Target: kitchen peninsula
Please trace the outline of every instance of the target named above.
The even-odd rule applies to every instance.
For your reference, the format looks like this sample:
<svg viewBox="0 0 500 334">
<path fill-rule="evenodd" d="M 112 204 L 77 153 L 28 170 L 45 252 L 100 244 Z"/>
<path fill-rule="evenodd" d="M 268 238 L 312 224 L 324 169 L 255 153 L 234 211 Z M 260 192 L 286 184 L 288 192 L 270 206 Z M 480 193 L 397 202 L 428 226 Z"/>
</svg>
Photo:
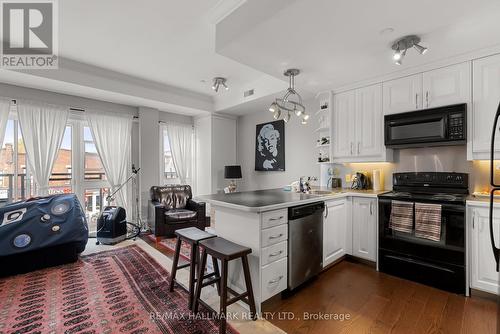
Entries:
<svg viewBox="0 0 500 334">
<path fill-rule="evenodd" d="M 342 189 L 315 189 L 309 194 L 298 193 L 276 189 L 263 190 L 201 196 L 198 199 L 208 202 L 215 212 L 215 230 L 217 235 L 253 249 L 249 259 L 252 282 L 256 302 L 257 312 L 261 312 L 261 303 L 275 295 L 287 289 L 289 266 L 289 223 L 294 224 L 295 220 L 289 221 L 289 209 L 314 203 L 326 203 L 322 220 L 320 245 L 306 245 L 310 248 L 319 247 L 322 254 L 321 263 L 322 268 L 330 264 L 348 254 L 360 257 L 376 263 L 377 196 L 381 191 L 362 191 Z M 229 283 L 234 290 L 241 292 L 245 290 L 241 263 L 229 263 Z M 351 222 L 352 215 L 356 215 L 358 224 L 367 226 L 354 226 Z"/>
</svg>

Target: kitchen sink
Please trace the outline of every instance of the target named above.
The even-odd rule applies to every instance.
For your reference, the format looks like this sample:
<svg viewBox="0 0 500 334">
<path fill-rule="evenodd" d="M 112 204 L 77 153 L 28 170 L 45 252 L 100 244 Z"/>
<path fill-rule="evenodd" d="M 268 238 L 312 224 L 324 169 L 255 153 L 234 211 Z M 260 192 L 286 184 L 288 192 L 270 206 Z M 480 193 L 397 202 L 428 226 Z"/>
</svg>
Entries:
<svg viewBox="0 0 500 334">
<path fill-rule="evenodd" d="M 310 191 L 310 194 L 317 195 L 328 195 L 333 193 L 332 191 L 326 190 L 314 190 Z"/>
</svg>

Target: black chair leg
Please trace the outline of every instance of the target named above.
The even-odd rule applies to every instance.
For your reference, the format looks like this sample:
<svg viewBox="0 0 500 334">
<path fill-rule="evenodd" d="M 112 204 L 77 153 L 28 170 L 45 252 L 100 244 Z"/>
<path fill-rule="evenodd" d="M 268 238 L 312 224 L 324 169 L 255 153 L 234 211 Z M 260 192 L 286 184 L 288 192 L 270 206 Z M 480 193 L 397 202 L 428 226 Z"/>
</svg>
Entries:
<svg viewBox="0 0 500 334">
<path fill-rule="evenodd" d="M 227 290 L 228 268 L 228 261 L 224 259 L 222 261 L 221 285 L 220 290 L 221 288 L 220 299 L 220 311 L 219 315 L 220 319 L 219 332 L 221 334 L 226 334 L 226 319 L 227 313 L 226 315 L 227 307 Z"/>
<path fill-rule="evenodd" d="M 198 279 L 200 280 L 197 280 L 196 288 L 192 309 L 195 314 L 198 313 L 199 303 L 199 301 L 201 297 L 201 292 L 203 283 L 203 279 Z M 203 277 L 203 274 L 205 269 L 207 257 L 206 249 L 202 249 L 202 253 L 200 262 L 198 268 L 198 277 Z"/>
<path fill-rule="evenodd" d="M 213 267 L 216 276 L 217 278 L 218 276 L 219 280 L 217 280 L 216 285 L 217 291 L 219 296 L 220 296 L 220 273 L 218 264 L 218 260 L 212 256 L 211 256 Z"/>
<path fill-rule="evenodd" d="M 169 291 L 173 293 L 174 288 L 175 280 L 178 264 L 181 246 L 181 240 L 178 236 L 174 255 L 174 256 L 171 273 Z"/>
<path fill-rule="evenodd" d="M 196 272 L 196 265 L 197 259 L 198 257 L 196 253 L 198 252 L 198 245 L 193 243 L 192 245 L 191 243 L 190 265 L 189 286 L 189 294 L 188 309 L 192 309 L 193 302 L 194 296 L 195 276 Z M 197 277 L 201 277 L 203 276 L 199 276 Z"/>
<path fill-rule="evenodd" d="M 251 313 L 252 320 L 256 320 L 256 310 L 254 296 L 252 286 L 248 260 L 247 256 L 246 255 L 242 257 L 242 261 L 244 273 L 246 288 L 248 293 L 248 297 L 249 305 Z"/>
</svg>

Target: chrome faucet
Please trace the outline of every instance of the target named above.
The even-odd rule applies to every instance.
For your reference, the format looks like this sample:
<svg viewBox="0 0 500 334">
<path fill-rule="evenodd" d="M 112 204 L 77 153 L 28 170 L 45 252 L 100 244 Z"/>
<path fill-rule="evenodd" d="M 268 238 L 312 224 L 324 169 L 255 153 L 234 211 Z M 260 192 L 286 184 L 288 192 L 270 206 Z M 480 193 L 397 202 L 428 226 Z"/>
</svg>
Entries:
<svg viewBox="0 0 500 334">
<path fill-rule="evenodd" d="M 299 188 L 300 192 L 305 193 L 306 193 L 310 192 L 311 188 L 310 183 L 313 181 L 317 181 L 317 177 L 313 176 L 301 176 L 299 180 Z"/>
</svg>

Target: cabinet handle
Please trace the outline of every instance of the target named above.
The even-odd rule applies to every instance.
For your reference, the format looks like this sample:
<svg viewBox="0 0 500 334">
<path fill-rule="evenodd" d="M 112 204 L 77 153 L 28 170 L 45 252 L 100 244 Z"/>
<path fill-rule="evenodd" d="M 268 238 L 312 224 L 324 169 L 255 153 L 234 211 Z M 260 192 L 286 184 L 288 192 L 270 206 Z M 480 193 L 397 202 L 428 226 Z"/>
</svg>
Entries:
<svg viewBox="0 0 500 334">
<path fill-rule="evenodd" d="M 278 221 L 284 218 L 284 216 L 281 216 L 277 218 L 270 218 L 269 221 Z"/>
<path fill-rule="evenodd" d="M 427 109 L 429 106 L 429 93 L 430 92 L 426 91 L 426 103 Z"/>
<path fill-rule="evenodd" d="M 370 215 L 372 215 L 373 214 L 372 209 L 372 202 L 370 202 Z"/>
<path fill-rule="evenodd" d="M 360 142 L 358 142 L 357 145 L 357 153 L 359 156 L 360 152 Z"/>
<path fill-rule="evenodd" d="M 475 228 L 475 211 L 473 211 L 472 222 L 472 226 L 474 230 Z"/>
<path fill-rule="evenodd" d="M 415 108 L 418 109 L 418 93 L 416 93 L 415 96 Z"/>
<path fill-rule="evenodd" d="M 354 143 L 350 142 L 350 155 L 353 155 L 353 144 Z"/>
<path fill-rule="evenodd" d="M 273 257 L 281 255 L 283 252 L 284 251 L 279 250 L 281 251 L 275 252 L 269 255 L 269 257 Z"/>
<path fill-rule="evenodd" d="M 279 277 L 269 281 L 268 283 L 271 285 L 279 282 L 283 277 L 284 276 L 279 276 Z"/>
<path fill-rule="evenodd" d="M 277 239 L 283 236 L 283 235 L 281 232 L 279 235 L 271 236 L 270 235 L 269 239 Z"/>
</svg>

